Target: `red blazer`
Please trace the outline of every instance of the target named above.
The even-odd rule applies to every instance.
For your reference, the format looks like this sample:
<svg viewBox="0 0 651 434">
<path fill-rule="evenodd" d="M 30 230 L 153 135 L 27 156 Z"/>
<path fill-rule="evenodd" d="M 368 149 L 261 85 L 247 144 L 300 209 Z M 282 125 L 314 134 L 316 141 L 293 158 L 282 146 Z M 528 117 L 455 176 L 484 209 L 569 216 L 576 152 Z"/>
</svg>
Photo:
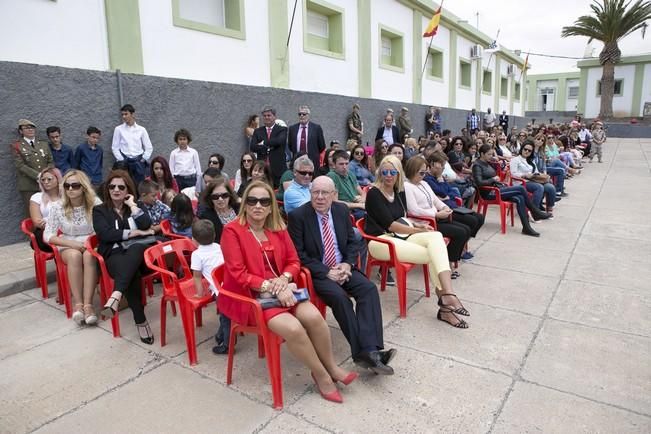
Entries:
<svg viewBox="0 0 651 434">
<path fill-rule="evenodd" d="M 250 288 L 260 288 L 264 280 L 265 268 L 265 259 L 257 241 L 249 229 L 248 223 L 241 225 L 237 219 L 224 226 L 220 244 L 223 252 L 225 263 L 223 289 L 248 297 L 255 298 L 256 292 Z M 274 250 L 274 262 L 280 273 L 287 272 L 292 274 L 293 280 L 297 280 L 300 270 L 300 262 L 292 241 L 286 229 L 278 231 L 265 230 L 266 237 L 273 246 Z M 219 310 L 232 320 L 241 324 L 251 324 L 251 318 L 248 306 L 226 297 L 218 297 Z"/>
</svg>

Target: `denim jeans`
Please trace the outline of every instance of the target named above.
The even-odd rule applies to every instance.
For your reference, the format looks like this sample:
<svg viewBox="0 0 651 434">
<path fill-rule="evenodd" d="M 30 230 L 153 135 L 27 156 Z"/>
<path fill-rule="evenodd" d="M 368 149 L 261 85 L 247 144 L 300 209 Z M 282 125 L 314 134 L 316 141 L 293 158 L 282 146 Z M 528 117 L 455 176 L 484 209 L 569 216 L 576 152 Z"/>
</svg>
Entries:
<svg viewBox="0 0 651 434">
<path fill-rule="evenodd" d="M 215 337 L 217 341 L 221 342 L 224 346 L 228 346 L 229 342 L 231 325 L 231 320 L 223 314 L 220 314 L 220 324 L 217 332 Z"/>
<path fill-rule="evenodd" d="M 519 217 L 524 227 L 524 222 L 528 220 L 527 210 L 526 203 L 527 192 L 522 185 L 516 185 L 518 186 L 501 187 L 500 190 L 501 199 L 515 203 Z M 488 197 L 492 199 L 495 197 L 493 192 L 491 192 Z"/>
<path fill-rule="evenodd" d="M 541 184 L 533 181 L 529 181 L 526 185 L 526 190 L 533 195 L 532 200 L 533 204 L 542 210 L 545 210 L 542 206 L 542 200 L 544 195 L 546 199 L 546 206 L 549 208 L 553 208 L 555 202 L 555 198 L 556 190 L 553 184 L 549 183 Z"/>
<path fill-rule="evenodd" d="M 564 190 L 565 169 L 561 167 L 555 166 L 547 166 L 547 172 L 551 177 L 555 177 L 555 181 L 554 183 L 557 193 L 562 193 Z"/>
</svg>

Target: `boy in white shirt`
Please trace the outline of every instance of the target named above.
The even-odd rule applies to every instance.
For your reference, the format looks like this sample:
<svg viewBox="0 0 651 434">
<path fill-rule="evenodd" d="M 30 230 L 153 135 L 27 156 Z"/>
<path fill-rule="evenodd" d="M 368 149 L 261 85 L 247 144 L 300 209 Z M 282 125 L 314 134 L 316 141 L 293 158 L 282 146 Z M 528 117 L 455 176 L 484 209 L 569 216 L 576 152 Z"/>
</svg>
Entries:
<svg viewBox="0 0 651 434">
<path fill-rule="evenodd" d="M 179 147 L 171 151 L 169 162 L 171 172 L 179 187 L 179 191 L 195 185 L 197 181 L 197 177 L 202 173 L 198 153 L 195 149 L 188 147 L 192 139 L 190 132 L 185 129 L 179 129 L 174 136 L 174 140 Z"/>
<path fill-rule="evenodd" d="M 215 268 L 224 263 L 224 259 L 222 251 L 219 245 L 214 242 L 215 236 L 215 230 L 212 222 L 205 219 L 194 221 L 192 228 L 192 232 L 193 240 L 198 244 L 198 248 L 192 252 L 190 269 L 193 271 L 193 276 L 196 292 L 195 297 L 204 297 L 204 284 L 202 278 L 206 280 L 209 288 L 215 297 L 218 297 L 218 292 L 215 284 L 213 280 L 212 273 Z M 218 354 L 227 354 L 231 323 L 229 318 L 220 313 L 220 325 L 215 337 L 217 344 L 213 349 L 213 353 Z"/>
</svg>

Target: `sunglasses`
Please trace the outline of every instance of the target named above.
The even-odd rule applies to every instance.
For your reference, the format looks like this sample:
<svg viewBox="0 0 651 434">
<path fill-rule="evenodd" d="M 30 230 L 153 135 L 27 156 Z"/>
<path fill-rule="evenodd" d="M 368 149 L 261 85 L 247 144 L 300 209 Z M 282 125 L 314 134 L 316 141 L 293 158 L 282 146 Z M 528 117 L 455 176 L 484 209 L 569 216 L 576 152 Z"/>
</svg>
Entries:
<svg viewBox="0 0 651 434">
<path fill-rule="evenodd" d="M 246 205 L 250 206 L 254 206 L 259 203 L 260 203 L 261 206 L 265 207 L 269 207 L 271 204 L 272 200 L 268 197 L 264 198 L 260 198 L 252 196 L 248 196 L 245 201 Z"/>
<path fill-rule="evenodd" d="M 121 191 L 125 191 L 127 187 L 125 186 L 127 185 L 123 185 L 109 184 L 108 187 L 109 190 L 115 190 L 116 188 L 120 190 Z M 65 188 L 65 183 L 64 186 Z"/>
<path fill-rule="evenodd" d="M 358 156 L 362 156 L 366 153 L 363 151 L 357 151 L 353 154 L 355 155 Z"/>
<path fill-rule="evenodd" d="M 211 160 L 210 159 L 209 164 L 214 165 L 218 165 L 219 163 L 219 161 L 217 160 Z"/>
<path fill-rule="evenodd" d="M 385 169 L 380 171 L 383 176 L 395 176 L 399 173 L 398 170 L 394 169 Z"/>
<path fill-rule="evenodd" d="M 227 193 L 216 193 L 212 194 L 209 196 L 211 200 L 226 199 L 230 198 L 230 194 L 226 192 Z"/>
<path fill-rule="evenodd" d="M 547 139 L 549 140 L 550 139 L 554 139 L 554 136 L 548 136 Z"/>
<path fill-rule="evenodd" d="M 45 183 L 50 182 L 54 180 L 56 178 L 50 177 L 44 177 L 39 180 L 43 183 Z"/>
<path fill-rule="evenodd" d="M 298 171 L 298 170 L 295 172 L 303 176 L 313 176 L 314 171 Z"/>
<path fill-rule="evenodd" d="M 300 117 L 306 116 L 309 114 L 307 113 L 298 113 L 299 118 Z"/>
<path fill-rule="evenodd" d="M 533 149 L 529 148 L 523 148 L 522 150 L 523 154 L 525 152 L 533 152 Z"/>
<path fill-rule="evenodd" d="M 242 162 L 245 163 L 251 163 L 254 161 L 251 159 L 243 159 Z"/>
<path fill-rule="evenodd" d="M 82 184 L 78 182 L 69 183 L 65 182 L 67 183 L 63 183 L 63 186 L 64 190 L 70 190 L 70 189 L 74 190 L 78 190 L 82 188 Z"/>
<path fill-rule="evenodd" d="M 427 173 L 427 171 L 419 171 L 418 174 L 419 176 L 424 177 Z"/>
</svg>

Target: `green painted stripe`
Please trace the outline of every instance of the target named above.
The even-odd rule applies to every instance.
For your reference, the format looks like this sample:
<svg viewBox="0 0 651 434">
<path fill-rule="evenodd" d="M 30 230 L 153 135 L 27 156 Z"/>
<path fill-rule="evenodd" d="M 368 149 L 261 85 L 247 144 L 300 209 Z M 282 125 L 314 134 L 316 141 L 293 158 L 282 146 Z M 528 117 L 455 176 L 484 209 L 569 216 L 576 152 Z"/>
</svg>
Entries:
<svg viewBox="0 0 651 434">
<path fill-rule="evenodd" d="M 643 85 L 645 64 L 636 64 L 635 69 L 634 81 L 633 88 L 633 95 L 631 109 L 631 116 L 642 116 L 642 110 L 643 110 L 641 106 L 642 100 Z"/>
<path fill-rule="evenodd" d="M 585 112 L 587 94 L 588 68 L 582 68 L 580 72 L 579 90 L 579 94 L 577 108 L 577 114 L 585 115 Z"/>
<path fill-rule="evenodd" d="M 124 72 L 142 74 L 144 71 L 139 11 L 139 0 L 104 0 L 105 12 L 107 27 L 107 36 L 110 68 L 113 70 L 119 69 Z"/>
<path fill-rule="evenodd" d="M 412 64 L 413 68 L 412 103 L 416 104 L 420 104 L 422 100 L 423 61 L 422 48 L 422 42 L 423 38 L 420 30 L 422 26 L 422 13 L 418 10 L 414 8 L 413 13 L 413 60 Z"/>
<path fill-rule="evenodd" d="M 372 94 L 371 51 L 371 0 L 357 0 L 358 10 L 358 72 L 358 97 L 371 98 Z"/>
<path fill-rule="evenodd" d="M 481 103 L 481 99 L 483 83 L 483 73 L 482 58 L 472 60 L 475 64 L 476 73 L 475 92 L 475 103 L 474 107 L 476 108 L 478 112 L 482 110 Z"/>
<path fill-rule="evenodd" d="M 451 29 L 449 35 L 449 54 L 448 58 L 449 62 L 449 73 L 448 80 L 449 84 L 448 107 L 456 107 L 457 72 L 457 69 L 459 64 L 459 60 L 457 57 L 457 32 Z"/>
<path fill-rule="evenodd" d="M 289 26 L 288 9 L 288 4 L 287 0 L 269 0 L 268 8 L 269 40 L 270 68 L 270 75 L 271 87 L 284 88 L 289 88 L 289 54 L 286 45 Z"/>
<path fill-rule="evenodd" d="M 557 111 L 565 111 L 566 95 L 566 91 L 567 85 L 565 76 L 558 79 L 557 90 L 555 99 L 554 110 Z"/>
<path fill-rule="evenodd" d="M 499 100 L 501 96 L 501 58 L 499 53 L 495 53 L 495 66 L 493 71 L 494 77 L 493 94 L 494 96 L 493 111 L 496 115 L 500 112 L 499 109 Z"/>
</svg>

